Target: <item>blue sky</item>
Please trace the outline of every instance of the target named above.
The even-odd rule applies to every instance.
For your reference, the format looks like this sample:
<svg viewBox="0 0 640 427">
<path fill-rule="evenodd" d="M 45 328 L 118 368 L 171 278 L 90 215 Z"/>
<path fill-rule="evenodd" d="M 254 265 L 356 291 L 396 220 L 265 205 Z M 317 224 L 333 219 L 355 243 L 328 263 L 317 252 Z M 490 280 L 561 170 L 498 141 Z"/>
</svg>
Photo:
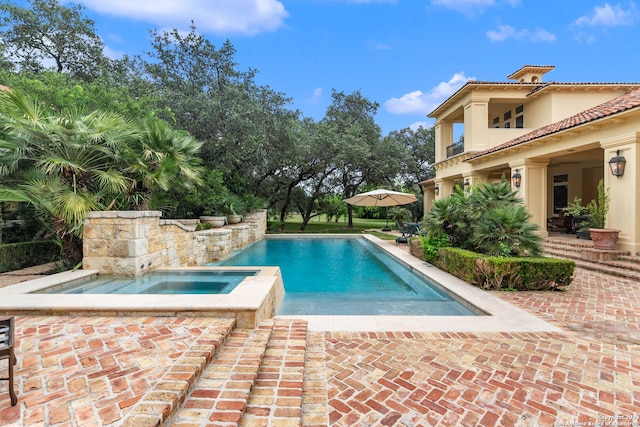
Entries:
<svg viewBox="0 0 640 427">
<path fill-rule="evenodd" d="M 238 51 L 236 57 L 241 69 L 253 68 L 259 71 L 256 81 L 294 98 L 292 107 L 315 119 L 321 119 L 331 100 L 331 89 L 350 93 L 359 89 L 365 97 L 381 104 L 376 120 L 385 135 L 391 131 L 423 123 L 430 126 L 434 123 L 425 116 L 468 80 L 505 81 L 507 76 L 524 65 L 555 65 L 556 69 L 545 76 L 546 81 L 571 82 L 640 82 L 640 7 L 633 2 L 610 2 L 586 0 L 111 0 L 76 0 L 96 22 L 97 31 L 107 45 L 107 56 L 118 57 L 125 53 L 134 54 L 150 50 L 148 29 L 187 29 L 193 19 L 198 31 L 218 47 L 228 38 Z"/>
</svg>

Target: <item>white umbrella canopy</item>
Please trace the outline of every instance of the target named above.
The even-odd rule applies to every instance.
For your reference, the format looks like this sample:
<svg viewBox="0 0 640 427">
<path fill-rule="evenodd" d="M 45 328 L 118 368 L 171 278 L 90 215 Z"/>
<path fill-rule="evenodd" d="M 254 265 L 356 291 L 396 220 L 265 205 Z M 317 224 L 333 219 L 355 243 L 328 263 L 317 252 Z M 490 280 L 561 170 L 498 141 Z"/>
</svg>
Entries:
<svg viewBox="0 0 640 427">
<path fill-rule="evenodd" d="M 380 206 L 385 207 L 402 205 L 412 203 L 417 201 L 416 195 L 383 189 L 377 189 L 375 190 L 359 194 L 358 194 L 350 198 L 345 199 L 345 202 L 352 205 L 363 206 Z"/>
</svg>

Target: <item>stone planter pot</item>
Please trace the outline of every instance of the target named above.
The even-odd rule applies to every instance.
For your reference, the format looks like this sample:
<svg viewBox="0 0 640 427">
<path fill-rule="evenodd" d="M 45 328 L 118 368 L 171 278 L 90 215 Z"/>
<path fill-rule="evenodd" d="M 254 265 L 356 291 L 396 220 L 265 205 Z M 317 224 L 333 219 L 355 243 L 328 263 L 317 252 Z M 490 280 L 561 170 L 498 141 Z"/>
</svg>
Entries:
<svg viewBox="0 0 640 427">
<path fill-rule="evenodd" d="M 198 219 L 178 219 L 176 220 L 186 226 L 195 226 L 200 223 L 200 220 Z"/>
<path fill-rule="evenodd" d="M 595 249 L 604 250 L 615 250 L 615 245 L 618 240 L 618 235 L 621 230 L 611 229 L 598 229 L 591 228 L 589 231 L 591 239 L 593 242 Z"/>
<path fill-rule="evenodd" d="M 241 215 L 228 215 L 227 218 L 228 224 L 237 224 L 241 222 L 243 218 L 243 216 Z"/>
<path fill-rule="evenodd" d="M 225 216 L 200 216 L 199 218 L 202 223 L 206 223 L 211 224 L 213 228 L 219 228 L 224 226 L 227 222 L 227 220 Z"/>
</svg>

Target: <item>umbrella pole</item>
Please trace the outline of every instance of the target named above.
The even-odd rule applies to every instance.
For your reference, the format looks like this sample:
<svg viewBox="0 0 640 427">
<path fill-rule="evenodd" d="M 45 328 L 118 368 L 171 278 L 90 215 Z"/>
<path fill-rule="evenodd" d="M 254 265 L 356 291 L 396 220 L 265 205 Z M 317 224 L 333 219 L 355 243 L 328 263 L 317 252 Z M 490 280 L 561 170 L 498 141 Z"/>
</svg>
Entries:
<svg viewBox="0 0 640 427">
<path fill-rule="evenodd" d="M 386 227 L 385 225 L 384 229 L 383 227 L 381 231 L 391 231 L 391 230 L 388 226 L 388 207 L 385 207 Z"/>
</svg>

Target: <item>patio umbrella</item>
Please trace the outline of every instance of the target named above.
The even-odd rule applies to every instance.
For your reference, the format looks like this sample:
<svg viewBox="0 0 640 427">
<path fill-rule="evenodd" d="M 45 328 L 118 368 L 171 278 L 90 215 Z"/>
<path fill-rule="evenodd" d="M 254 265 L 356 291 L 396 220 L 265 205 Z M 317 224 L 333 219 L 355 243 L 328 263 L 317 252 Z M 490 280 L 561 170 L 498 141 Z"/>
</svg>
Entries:
<svg viewBox="0 0 640 427">
<path fill-rule="evenodd" d="M 359 194 L 358 194 L 350 198 L 345 199 L 345 202 L 352 205 L 363 206 L 381 206 L 385 207 L 402 205 L 412 203 L 417 201 L 416 195 L 383 189 L 377 189 L 375 190 Z M 383 231 L 388 230 L 388 216 L 387 219 L 387 226 Z"/>
<path fill-rule="evenodd" d="M 345 200 L 346 203 L 359 206 L 382 206 L 386 207 L 391 206 L 395 206 L 407 204 L 417 201 L 416 195 L 383 189 L 375 190 L 359 194 Z"/>
</svg>

